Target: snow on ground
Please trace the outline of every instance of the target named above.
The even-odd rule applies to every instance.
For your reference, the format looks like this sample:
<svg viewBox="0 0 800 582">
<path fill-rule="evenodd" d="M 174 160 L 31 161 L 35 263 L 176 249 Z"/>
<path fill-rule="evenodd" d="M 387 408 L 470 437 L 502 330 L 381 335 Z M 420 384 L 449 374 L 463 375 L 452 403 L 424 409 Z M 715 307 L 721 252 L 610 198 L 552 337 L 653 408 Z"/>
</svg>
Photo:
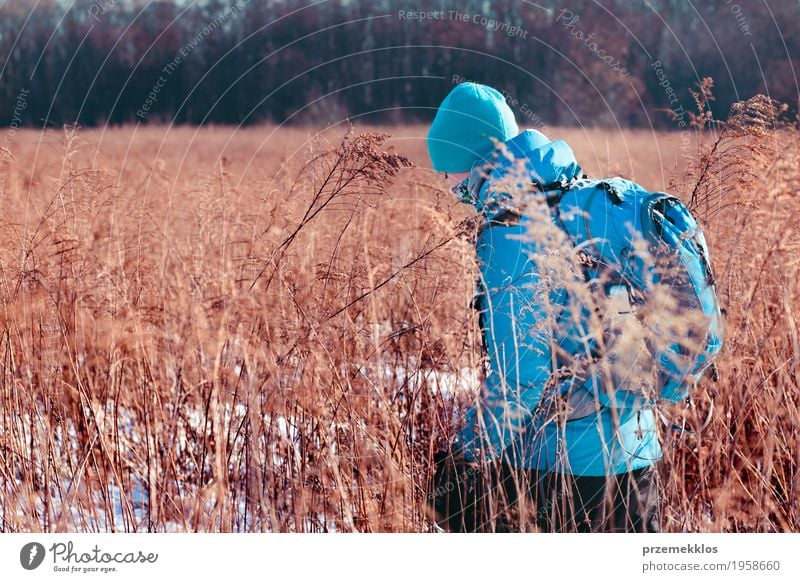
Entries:
<svg viewBox="0 0 800 582">
<path fill-rule="evenodd" d="M 41 456 L 46 448 L 40 444 L 48 439 L 52 448 L 49 458 L 58 460 L 79 458 L 83 454 L 75 425 L 67 419 L 50 430 L 42 423 L 32 422 L 29 415 L 16 416 L 13 425 L 0 428 L 10 434 L 22 435 L 35 457 L 31 460 L 37 474 L 34 481 L 49 483 L 49 491 L 39 490 L 26 497 L 32 500 L 32 506 L 17 508 L 17 517 L 29 519 L 33 515 L 41 516 L 39 527 L 61 531 L 146 531 L 151 491 L 148 485 L 148 470 L 146 460 L 125 454 L 138 450 L 148 437 L 135 412 L 108 400 L 105 404 L 96 403 L 84 412 L 88 418 L 93 418 L 100 430 L 94 437 L 93 450 L 105 447 L 119 452 L 127 469 L 124 483 L 118 475 L 109 475 L 103 489 L 90 488 L 83 480 L 81 467 L 62 467 L 56 476 L 51 460 L 47 476 L 43 469 L 47 464 Z M 394 398 L 424 390 L 446 399 L 473 396 L 480 386 L 479 372 L 466 368 L 455 374 L 431 369 L 409 369 L 384 363 L 359 367 L 358 372 L 383 394 Z M 300 464 L 301 434 L 296 420 L 290 416 L 265 414 L 262 419 L 282 446 L 267 446 L 274 471 L 279 471 L 287 463 Z M 188 452 L 198 440 L 197 435 L 210 435 L 212 412 L 202 407 L 186 405 L 178 416 L 175 447 Z M 187 480 L 178 480 L 179 494 L 186 513 L 190 513 L 188 505 L 200 501 L 207 508 L 214 508 L 216 501 L 213 488 L 202 492 Z M 249 411 L 242 403 L 218 411 L 226 433 L 240 425 Z M 20 498 L 13 490 L 25 486 L 22 476 L 18 474 L 7 480 L 5 473 L 0 473 L 0 491 L 11 498 Z M 335 531 L 336 523 L 322 515 L 305 517 L 303 527 L 309 530 Z M 250 523 L 254 505 L 240 495 L 235 502 L 237 523 Z M 169 519 L 159 528 L 168 531 L 184 531 L 192 524 L 185 514 L 183 523 Z M 100 434 L 114 436 L 115 442 L 99 442 Z M 190 474 L 198 468 L 190 463 L 183 470 Z M 228 469 L 233 469 L 233 458 Z"/>
</svg>

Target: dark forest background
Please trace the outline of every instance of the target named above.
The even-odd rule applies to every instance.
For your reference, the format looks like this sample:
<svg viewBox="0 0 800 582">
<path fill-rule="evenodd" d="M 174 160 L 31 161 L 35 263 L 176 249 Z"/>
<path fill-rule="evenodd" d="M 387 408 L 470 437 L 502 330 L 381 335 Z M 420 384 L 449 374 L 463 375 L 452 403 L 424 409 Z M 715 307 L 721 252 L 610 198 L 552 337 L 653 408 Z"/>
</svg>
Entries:
<svg viewBox="0 0 800 582">
<path fill-rule="evenodd" d="M 716 79 L 714 112 L 723 118 L 732 102 L 763 92 L 794 107 L 799 96 L 796 75 L 800 70 L 800 5 L 797 0 L 576 0 L 565 2 L 512 0 L 416 1 L 384 0 L 363 1 L 235 0 L 186 1 L 100 0 L 7 0 L 0 9 L 0 124 L 39 126 L 78 123 L 84 126 L 145 122 L 250 124 L 264 121 L 318 123 L 353 116 L 363 121 L 392 122 L 429 119 L 456 77 L 492 84 L 517 102 L 517 118 L 529 125 L 606 125 L 675 127 L 664 109 L 691 105 L 689 90 L 705 75 Z M 444 11 L 441 19 L 420 22 L 399 17 L 400 11 Z M 473 16 L 508 24 L 500 31 L 473 21 Z M 621 63 L 615 68 L 599 58 L 593 48 Z M 567 28 L 564 8 L 580 18 Z M 140 113 L 161 76 L 158 93 Z M 594 48 L 578 38 L 578 32 L 591 37 Z M 453 19 L 448 10 L 467 15 L 465 20 Z M 661 74 L 651 64 L 661 61 Z M 672 104 L 668 87 L 675 93 Z"/>
</svg>

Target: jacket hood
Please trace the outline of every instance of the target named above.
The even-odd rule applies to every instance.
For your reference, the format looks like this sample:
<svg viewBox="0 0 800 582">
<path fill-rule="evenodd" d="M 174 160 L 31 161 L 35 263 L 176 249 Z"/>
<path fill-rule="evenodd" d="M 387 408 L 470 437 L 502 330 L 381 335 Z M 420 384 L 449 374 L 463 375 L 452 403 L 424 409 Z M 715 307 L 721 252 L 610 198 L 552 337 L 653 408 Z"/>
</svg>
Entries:
<svg viewBox="0 0 800 582">
<path fill-rule="evenodd" d="M 500 92 L 491 87 L 465 81 L 451 90 L 438 109 L 427 136 L 428 153 L 436 171 L 453 173 L 469 171 L 476 161 L 485 161 L 495 148 L 495 141 L 504 142 L 519 134 L 519 130 L 513 112 Z"/>
</svg>

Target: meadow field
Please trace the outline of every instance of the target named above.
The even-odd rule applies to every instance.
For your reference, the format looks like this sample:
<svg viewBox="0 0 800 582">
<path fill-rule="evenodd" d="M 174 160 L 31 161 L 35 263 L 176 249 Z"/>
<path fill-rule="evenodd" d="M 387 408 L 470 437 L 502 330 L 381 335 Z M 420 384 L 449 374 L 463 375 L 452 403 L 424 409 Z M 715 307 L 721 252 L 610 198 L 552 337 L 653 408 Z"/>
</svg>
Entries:
<svg viewBox="0 0 800 582">
<path fill-rule="evenodd" d="M 0 531 L 432 531 L 425 504 L 433 454 L 448 438 L 480 384 L 480 338 L 471 299 L 476 268 L 471 238 L 477 225 L 472 210 L 456 201 L 426 160 L 424 126 L 347 127 L 126 127 L 79 130 L 18 131 L 0 161 Z M 798 326 L 800 139 L 794 128 L 776 128 L 762 113 L 745 112 L 725 130 L 683 133 L 546 127 L 548 137 L 568 140 L 587 175 L 633 178 L 649 189 L 673 191 L 696 209 L 711 249 L 727 329 L 718 382 L 704 379 L 695 391 L 693 407 L 663 408 L 664 418 L 695 430 L 664 430 L 664 526 L 667 531 L 800 531 L 800 337 Z"/>
</svg>

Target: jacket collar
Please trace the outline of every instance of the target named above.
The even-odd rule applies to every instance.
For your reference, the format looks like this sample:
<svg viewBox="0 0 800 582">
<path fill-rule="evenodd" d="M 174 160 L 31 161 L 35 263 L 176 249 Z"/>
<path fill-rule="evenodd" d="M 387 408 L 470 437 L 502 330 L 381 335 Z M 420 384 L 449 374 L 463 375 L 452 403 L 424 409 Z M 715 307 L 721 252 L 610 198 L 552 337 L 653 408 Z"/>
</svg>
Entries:
<svg viewBox="0 0 800 582">
<path fill-rule="evenodd" d="M 496 149 L 489 157 L 489 162 L 482 160 L 476 163 L 472 170 L 467 182 L 468 201 L 475 205 L 480 212 L 490 219 L 503 209 L 502 202 L 512 198 L 511 193 L 502 190 L 509 187 L 509 177 L 518 176 L 527 183 L 519 183 L 520 191 L 528 191 L 528 179 L 540 185 L 563 181 L 568 182 L 580 176 L 581 170 L 570 147 L 562 140 L 551 141 L 540 132 L 533 130 L 525 130 Z M 524 162 L 524 169 L 519 166 Z"/>
</svg>

